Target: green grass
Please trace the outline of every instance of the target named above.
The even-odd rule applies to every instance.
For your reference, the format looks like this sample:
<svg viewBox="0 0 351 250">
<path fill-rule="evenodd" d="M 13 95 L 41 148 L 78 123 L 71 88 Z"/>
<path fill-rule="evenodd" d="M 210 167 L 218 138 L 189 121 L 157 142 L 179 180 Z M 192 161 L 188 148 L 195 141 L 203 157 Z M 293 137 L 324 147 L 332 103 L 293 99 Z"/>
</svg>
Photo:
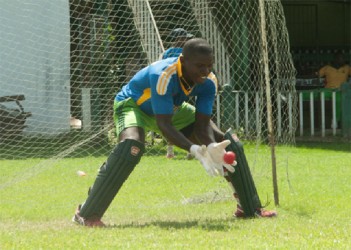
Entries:
<svg viewBox="0 0 351 250">
<path fill-rule="evenodd" d="M 183 160 L 184 153 L 177 150 L 177 159 L 168 160 L 163 156 L 145 156 L 116 197 L 103 219 L 110 226 L 102 229 L 85 228 L 74 224 L 70 221 L 77 204 L 85 200 L 87 188 L 93 183 L 99 165 L 104 161 L 105 157 L 68 158 L 59 161 L 35 159 L 17 160 L 0 160 L 0 249 L 245 249 L 351 249 L 351 195 L 351 144 L 311 144 L 294 147 L 277 147 L 276 152 L 280 206 L 274 206 L 271 170 L 270 149 L 265 147 L 256 148 L 249 146 L 245 147 L 251 168 L 262 202 L 271 201 L 267 209 L 276 209 L 279 214 L 277 218 L 269 219 L 251 219 L 243 220 L 231 218 L 235 203 L 223 178 L 213 178 L 208 176 L 196 160 Z M 76 173 L 77 169 L 85 171 L 88 175 L 80 178 Z"/>
</svg>

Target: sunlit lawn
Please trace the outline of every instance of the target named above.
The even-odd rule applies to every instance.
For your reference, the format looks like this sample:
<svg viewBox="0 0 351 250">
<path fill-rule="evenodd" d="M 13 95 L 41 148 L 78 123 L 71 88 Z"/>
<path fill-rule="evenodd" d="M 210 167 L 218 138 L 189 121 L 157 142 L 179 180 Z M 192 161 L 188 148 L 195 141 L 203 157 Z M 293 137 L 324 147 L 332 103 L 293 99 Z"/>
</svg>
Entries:
<svg viewBox="0 0 351 250">
<path fill-rule="evenodd" d="M 223 178 L 213 178 L 208 176 L 196 160 L 184 160 L 184 152 L 177 152 L 177 158 L 170 160 L 162 156 L 145 156 L 123 187 L 103 218 L 108 227 L 101 229 L 85 228 L 72 223 L 71 218 L 77 204 L 85 200 L 87 190 L 95 178 L 99 166 L 106 157 L 72 158 L 55 161 L 34 159 L 20 160 L 0 160 L 0 181 L 0 249 L 191 249 L 351 249 L 351 151 L 350 144 L 311 144 L 297 147 L 277 147 L 279 206 L 275 207 L 273 194 L 270 149 L 263 147 L 246 146 L 246 150 L 254 178 L 263 203 L 270 202 L 267 209 L 276 209 L 279 214 L 275 219 L 236 219 L 231 216 L 236 205 Z M 81 178 L 75 173 L 80 169 L 88 174 Z"/>
</svg>

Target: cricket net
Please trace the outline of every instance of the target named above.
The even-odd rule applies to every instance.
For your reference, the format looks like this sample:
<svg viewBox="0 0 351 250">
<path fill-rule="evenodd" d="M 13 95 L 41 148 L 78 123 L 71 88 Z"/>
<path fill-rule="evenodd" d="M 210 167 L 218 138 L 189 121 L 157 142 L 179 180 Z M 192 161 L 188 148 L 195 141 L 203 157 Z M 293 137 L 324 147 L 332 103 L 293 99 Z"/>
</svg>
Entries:
<svg viewBox="0 0 351 250">
<path fill-rule="evenodd" d="M 172 45 L 169 35 L 174 28 L 182 27 L 196 36 L 207 39 L 214 48 L 216 60 L 214 69 L 221 86 L 214 108 L 213 120 L 224 131 L 231 127 L 243 141 L 268 144 L 268 136 L 274 134 L 275 143 L 288 144 L 294 143 L 297 115 L 297 102 L 294 88 L 295 72 L 289 50 L 289 42 L 282 5 L 279 0 L 253 0 L 247 1 L 221 0 L 105 0 L 95 1 L 91 0 L 49 1 L 27 0 L 29 1 L 1 1 L 0 20 L 0 52 L 1 56 L 0 69 L 1 80 L 0 113 L 0 156 L 1 160 L 26 159 L 32 170 L 25 179 L 40 173 L 64 158 L 83 157 L 88 165 L 90 157 L 100 156 L 106 157 L 116 141 L 112 116 L 113 101 L 116 93 L 138 70 L 158 59 L 160 54 Z M 147 156 L 165 156 L 166 146 L 158 135 L 148 137 Z M 21 179 L 11 174 L 2 178 L 2 188 Z M 185 152 L 177 151 L 178 157 L 185 157 Z M 271 118 L 271 130 L 269 130 L 268 114 Z"/>
</svg>

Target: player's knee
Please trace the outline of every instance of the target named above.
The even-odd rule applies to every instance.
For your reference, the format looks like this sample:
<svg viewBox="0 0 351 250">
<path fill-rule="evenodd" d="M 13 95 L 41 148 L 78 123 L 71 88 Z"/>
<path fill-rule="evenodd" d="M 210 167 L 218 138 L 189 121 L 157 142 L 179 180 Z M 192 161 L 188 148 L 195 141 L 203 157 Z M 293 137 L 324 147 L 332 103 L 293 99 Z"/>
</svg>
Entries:
<svg viewBox="0 0 351 250">
<path fill-rule="evenodd" d="M 125 158 L 126 161 L 131 162 L 135 164 L 139 163 L 141 158 L 145 151 L 145 144 L 137 140 L 133 139 L 127 139 L 123 141 L 122 141 L 113 149 L 112 153 L 115 157 L 119 158 L 121 157 Z"/>
<path fill-rule="evenodd" d="M 118 139 L 121 143 L 122 142 L 129 139 L 132 140 L 138 141 L 142 143 L 146 142 L 145 141 L 145 132 L 143 128 L 139 127 L 129 127 L 120 132 Z"/>
</svg>

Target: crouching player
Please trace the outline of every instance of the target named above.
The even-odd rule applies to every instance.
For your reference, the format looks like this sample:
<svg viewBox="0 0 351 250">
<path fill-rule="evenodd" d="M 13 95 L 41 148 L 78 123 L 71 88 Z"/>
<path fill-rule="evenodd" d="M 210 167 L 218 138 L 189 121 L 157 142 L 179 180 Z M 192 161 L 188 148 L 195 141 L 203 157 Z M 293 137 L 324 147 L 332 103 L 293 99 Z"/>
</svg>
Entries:
<svg viewBox="0 0 351 250">
<path fill-rule="evenodd" d="M 186 42 L 183 49 L 183 54 L 176 58 L 170 58 L 156 62 L 140 70 L 116 96 L 114 106 L 114 119 L 119 142 L 101 167 L 94 183 L 85 202 L 77 208 L 73 221 L 86 226 L 99 227 L 104 225 L 101 219 L 121 187 L 140 160 L 145 150 L 145 131 L 153 131 L 161 134 L 175 145 L 193 154 L 201 163 L 209 174 L 213 176 L 218 175 L 225 176 L 231 185 L 235 179 L 234 166 L 224 163 L 223 156 L 227 147 L 232 150 L 232 142 L 230 138 L 225 139 L 226 135 L 217 129 L 210 119 L 217 88 L 217 80 L 212 71 L 214 60 L 213 50 L 205 40 L 196 38 Z M 269 217 L 275 215 L 275 212 L 263 211 L 259 205 L 255 210 L 256 215 Z M 238 209 L 234 214 L 239 217 L 245 217 L 245 212 L 238 202 Z M 196 102 L 194 107 L 186 102 L 190 96 L 196 96 Z M 241 193 L 235 194 L 239 201 Z M 240 160 L 237 165 L 243 165 Z M 241 181 L 240 186 L 246 185 Z"/>
</svg>

